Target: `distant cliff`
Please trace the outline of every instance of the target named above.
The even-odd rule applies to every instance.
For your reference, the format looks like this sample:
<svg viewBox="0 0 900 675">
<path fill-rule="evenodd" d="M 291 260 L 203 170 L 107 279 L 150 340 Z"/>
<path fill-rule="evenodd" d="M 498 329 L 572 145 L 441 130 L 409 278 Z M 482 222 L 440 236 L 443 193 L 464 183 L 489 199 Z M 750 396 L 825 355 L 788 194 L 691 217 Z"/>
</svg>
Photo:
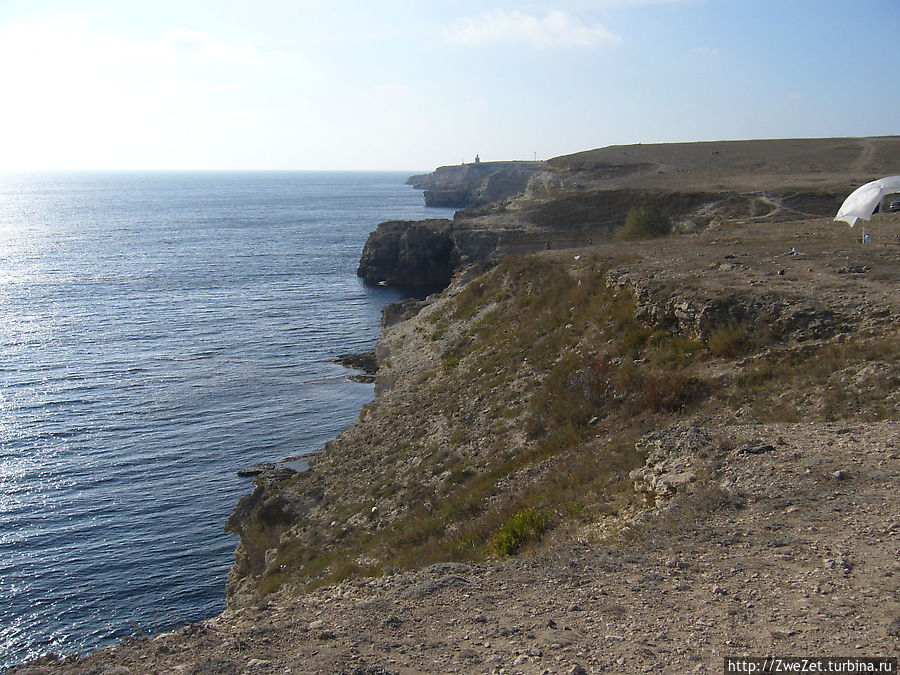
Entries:
<svg viewBox="0 0 900 675">
<path fill-rule="evenodd" d="M 383 285 L 416 287 L 437 290 L 448 286 L 454 272 L 470 264 L 481 261 L 496 262 L 508 255 L 588 245 L 608 239 L 611 232 L 623 223 L 630 208 L 649 203 L 656 204 L 669 215 L 683 220 L 717 200 L 719 194 L 698 192 L 672 194 L 624 189 L 599 193 L 568 195 L 549 201 L 521 200 L 468 208 L 457 212 L 453 219 L 432 219 L 421 221 L 391 221 L 379 224 L 369 236 L 363 248 L 357 274 L 371 282 Z"/>
<path fill-rule="evenodd" d="M 607 242 L 633 208 L 650 204 L 666 215 L 679 232 L 697 232 L 709 227 L 794 220 L 833 215 L 852 188 L 875 177 L 895 173 L 900 137 L 735 141 L 615 146 L 554 158 L 546 162 L 487 162 L 441 167 L 429 174 L 410 177 L 407 183 L 425 191 L 426 205 L 464 207 L 450 220 L 429 220 L 418 223 L 393 221 L 379 225 L 366 242 L 357 274 L 373 282 L 431 288 L 445 286 L 454 272 L 469 263 L 550 248 L 568 248 Z"/>
<path fill-rule="evenodd" d="M 546 166 L 545 162 L 531 161 L 507 161 L 503 162 L 484 162 L 440 167 L 432 173 L 410 177 L 407 183 L 418 189 L 424 190 L 425 206 L 462 208 L 474 205 L 483 205 L 502 200 L 524 192 L 529 179 L 532 175 Z"/>
</svg>

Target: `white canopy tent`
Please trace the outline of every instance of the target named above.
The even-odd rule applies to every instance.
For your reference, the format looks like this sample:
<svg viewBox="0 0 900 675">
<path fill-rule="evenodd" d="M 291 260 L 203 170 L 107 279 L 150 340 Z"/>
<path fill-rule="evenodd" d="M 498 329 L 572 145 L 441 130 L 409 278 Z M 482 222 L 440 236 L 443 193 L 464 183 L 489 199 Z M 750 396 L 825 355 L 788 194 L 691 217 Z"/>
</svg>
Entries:
<svg viewBox="0 0 900 675">
<path fill-rule="evenodd" d="M 848 196 L 840 208 L 834 220 L 847 222 L 852 228 L 858 219 L 869 221 L 883 199 L 887 195 L 900 192 L 900 176 L 890 176 L 867 183 L 859 187 Z"/>
</svg>

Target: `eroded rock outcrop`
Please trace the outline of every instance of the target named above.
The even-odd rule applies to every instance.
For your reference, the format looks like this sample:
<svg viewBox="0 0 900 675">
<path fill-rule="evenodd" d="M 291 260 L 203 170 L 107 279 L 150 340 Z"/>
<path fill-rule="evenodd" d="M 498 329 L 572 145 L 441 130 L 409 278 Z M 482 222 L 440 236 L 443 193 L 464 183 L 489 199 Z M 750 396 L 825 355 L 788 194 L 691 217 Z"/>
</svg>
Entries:
<svg viewBox="0 0 900 675">
<path fill-rule="evenodd" d="M 226 588 L 228 595 L 233 599 L 254 598 L 256 591 L 255 585 L 247 582 L 257 578 L 263 573 L 279 543 L 281 535 L 287 530 L 305 506 L 304 499 L 290 501 L 271 489 L 272 479 L 280 477 L 271 472 L 264 472 L 257 477 L 254 492 L 243 497 L 226 522 L 226 531 L 240 535 L 240 540 L 235 552 L 235 563 L 229 573 Z"/>
<path fill-rule="evenodd" d="M 756 225 L 630 244 L 604 243 L 576 251 L 544 251 L 528 258 L 507 259 L 482 276 L 458 275 L 440 296 L 400 304 L 385 312 L 385 329 L 376 348 L 375 400 L 361 412 L 359 421 L 329 443 L 304 472 L 283 481 L 262 481 L 263 490 L 243 501 L 229 524 L 243 538 L 229 585 L 229 606 L 242 607 L 279 588 L 334 581 L 346 573 L 390 566 L 413 547 L 424 557 L 427 536 L 465 542 L 487 529 L 514 514 L 527 495 L 548 498 L 555 486 L 577 480 L 569 466 L 612 472 L 598 481 L 602 491 L 574 490 L 583 514 L 619 512 L 630 523 L 636 509 L 650 513 L 634 527 L 649 528 L 649 522 L 737 504 L 704 452 L 719 458 L 727 444 L 709 437 L 703 429 L 719 418 L 730 421 L 835 419 L 855 413 L 884 417 L 896 409 L 894 351 L 886 336 L 896 335 L 895 255 L 889 250 L 839 249 L 840 234 L 815 219 L 793 228 L 784 224 Z M 741 457 L 766 457 L 778 439 L 764 438 L 734 446 Z M 598 527 L 615 534 L 625 521 L 606 519 Z M 640 439 L 638 444 L 621 441 L 628 428 Z M 585 504 L 590 494 L 603 494 L 603 503 Z M 498 476 L 484 490 L 478 476 Z M 645 434 L 645 420 L 661 428 Z M 863 268 L 870 271 L 853 275 L 841 270 Z"/>
<path fill-rule="evenodd" d="M 762 289 L 757 290 L 730 288 L 712 292 L 708 289 L 685 288 L 673 289 L 666 284 L 622 268 L 609 271 L 606 283 L 612 287 L 629 289 L 636 297 L 636 316 L 650 325 L 664 328 L 697 340 L 707 341 L 713 332 L 728 326 L 743 329 L 765 330 L 767 338 L 782 340 L 791 337 L 800 341 L 826 339 L 853 327 L 850 317 L 841 315 L 811 297 L 800 300 Z M 717 271 L 731 272 L 735 269 L 728 265 L 717 267 Z"/>
<path fill-rule="evenodd" d="M 453 243 L 450 236 L 450 220 L 433 219 L 422 221 L 392 221 L 381 223 L 369 237 L 363 249 L 357 274 L 370 281 L 386 285 L 432 288 L 443 288 L 448 284 L 454 267 L 453 252 Z"/>
<path fill-rule="evenodd" d="M 407 182 L 415 188 L 424 190 L 425 206 L 462 208 L 473 205 L 483 205 L 502 200 L 523 192 L 526 188 L 530 177 L 545 166 L 545 162 L 513 161 L 483 162 L 441 167 L 429 174 L 418 175 L 410 177 Z"/>
<path fill-rule="evenodd" d="M 672 193 L 621 189 L 581 194 L 569 194 L 547 201 L 505 201 L 459 211 L 452 220 L 392 221 L 381 223 L 370 235 L 364 246 L 357 274 L 371 282 L 386 285 L 441 289 L 447 286 L 454 273 L 470 264 L 547 249 L 565 249 L 594 244 L 609 239 L 612 232 L 624 223 L 630 209 L 646 204 L 654 204 L 678 223 L 689 223 L 688 230 L 710 223 L 721 195 L 706 192 Z"/>
</svg>

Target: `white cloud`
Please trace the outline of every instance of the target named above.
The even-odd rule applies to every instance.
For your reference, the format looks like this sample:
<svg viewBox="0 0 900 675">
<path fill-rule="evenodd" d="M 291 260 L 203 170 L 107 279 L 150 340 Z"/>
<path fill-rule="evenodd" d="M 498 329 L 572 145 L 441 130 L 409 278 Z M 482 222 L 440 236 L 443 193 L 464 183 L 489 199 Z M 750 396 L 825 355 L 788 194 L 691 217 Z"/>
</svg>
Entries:
<svg viewBox="0 0 900 675">
<path fill-rule="evenodd" d="M 641 6 L 667 4 L 693 4 L 702 0 L 592 0 L 591 6 L 595 8 L 616 9 L 624 9 Z"/>
<path fill-rule="evenodd" d="M 446 34 L 449 41 L 466 45 L 500 43 L 525 44 L 540 48 L 564 47 L 581 48 L 616 45 L 623 41 L 601 24 L 585 25 L 577 18 L 563 11 L 555 11 L 541 18 L 514 11 L 508 13 L 500 9 L 494 11 L 475 18 L 464 19 Z"/>
</svg>

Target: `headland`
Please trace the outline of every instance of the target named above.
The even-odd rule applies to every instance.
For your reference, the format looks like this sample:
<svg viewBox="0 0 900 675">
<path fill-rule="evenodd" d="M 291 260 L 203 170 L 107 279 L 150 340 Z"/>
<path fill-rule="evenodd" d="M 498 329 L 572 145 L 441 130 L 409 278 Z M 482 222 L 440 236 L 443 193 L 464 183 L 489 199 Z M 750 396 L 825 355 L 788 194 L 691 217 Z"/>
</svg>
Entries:
<svg viewBox="0 0 900 675">
<path fill-rule="evenodd" d="M 720 672 L 723 656 L 779 654 L 896 655 L 900 642 L 897 486 L 900 462 L 900 215 L 882 213 L 870 244 L 861 243 L 859 230 L 831 220 L 842 199 L 859 183 L 900 171 L 900 137 L 615 147 L 552 159 L 530 175 L 523 190 L 486 205 L 468 206 L 452 220 L 378 226 L 362 255 L 361 274 L 376 282 L 446 286 L 441 292 L 388 309 L 376 351 L 376 400 L 301 473 L 261 473 L 227 522 L 242 537 L 228 584 L 228 610 L 216 619 L 157 637 L 137 637 L 82 658 L 43 658 L 13 673 L 458 673 Z M 671 235 L 651 237 L 623 228 L 636 208 L 647 205 L 674 227 Z"/>
</svg>

